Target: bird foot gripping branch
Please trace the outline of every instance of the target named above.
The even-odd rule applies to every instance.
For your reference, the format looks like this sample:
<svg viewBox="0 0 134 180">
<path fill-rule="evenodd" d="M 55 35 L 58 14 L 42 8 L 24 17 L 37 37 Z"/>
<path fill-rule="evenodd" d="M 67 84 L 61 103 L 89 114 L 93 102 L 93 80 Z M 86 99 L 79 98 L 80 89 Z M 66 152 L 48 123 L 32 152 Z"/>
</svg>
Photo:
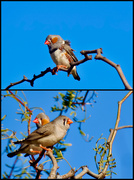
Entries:
<svg viewBox="0 0 134 180">
<path fill-rule="evenodd" d="M 40 147 L 45 150 L 48 151 L 54 152 L 52 150 L 52 149 L 44 147 L 40 144 Z"/>
<path fill-rule="evenodd" d="M 53 75 L 57 75 L 56 73 L 56 71 L 57 73 L 60 68 L 64 68 L 67 69 L 67 66 L 62 65 L 58 65 L 52 69 L 52 73 Z"/>
<path fill-rule="evenodd" d="M 31 153 L 35 153 L 40 154 L 41 152 L 42 151 L 38 151 L 31 149 L 30 150 Z"/>
</svg>

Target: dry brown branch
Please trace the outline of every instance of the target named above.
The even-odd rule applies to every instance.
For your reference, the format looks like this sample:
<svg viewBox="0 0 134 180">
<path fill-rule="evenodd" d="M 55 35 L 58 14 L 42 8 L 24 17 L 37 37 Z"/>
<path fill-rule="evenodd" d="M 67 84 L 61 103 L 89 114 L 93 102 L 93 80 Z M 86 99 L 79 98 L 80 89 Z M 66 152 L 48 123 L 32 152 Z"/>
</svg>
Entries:
<svg viewBox="0 0 134 180">
<path fill-rule="evenodd" d="M 92 60 L 92 55 L 88 56 L 87 54 L 96 53 L 98 54 L 94 57 L 94 59 L 101 60 L 107 63 L 116 69 L 125 87 L 125 89 L 132 89 L 132 88 L 128 83 L 124 75 L 120 66 L 121 65 L 116 64 L 100 54 L 104 53 L 102 52 L 102 48 L 98 48 L 100 49 L 90 50 L 82 50 L 80 53 L 85 56 L 85 58 L 76 62 L 72 62 L 70 65 L 70 68 L 68 69 L 61 67 L 60 66 L 59 70 L 64 71 L 68 73 L 68 77 L 69 76 L 71 71 L 74 66 L 78 66 L 78 65 L 83 63 L 89 60 Z M 56 74 L 56 70 L 57 70 L 56 68 L 54 69 L 55 68 L 51 69 L 50 67 L 45 70 L 46 71 L 40 71 L 42 72 L 38 75 L 36 75 L 34 74 L 32 79 L 31 80 L 29 79 L 24 75 L 22 80 L 18 81 L 14 83 L 9 83 L 11 84 L 4 89 L 7 90 L 16 85 L 24 82 L 29 82 L 32 87 L 33 87 L 34 83 L 35 80 L 41 77 L 42 77 L 49 72 L 51 72 L 53 76 L 54 75 Z"/>
<path fill-rule="evenodd" d="M 111 130 L 108 140 L 108 144 L 107 149 L 109 149 L 108 156 L 108 160 L 105 165 L 103 170 L 99 175 L 99 179 L 101 179 L 105 177 L 106 172 L 109 165 L 109 163 L 112 153 L 112 148 L 113 142 L 115 138 L 117 132 L 120 119 L 121 108 L 122 104 L 133 92 L 134 91 L 129 91 L 127 95 L 120 101 L 118 103 L 118 108 L 117 117 L 114 129 Z"/>
<path fill-rule="evenodd" d="M 79 179 L 83 177 L 83 175 L 87 174 L 95 178 L 100 179 L 104 179 L 106 174 L 106 172 L 108 168 L 112 152 L 112 148 L 113 142 L 115 138 L 117 131 L 118 130 L 125 128 L 131 128 L 134 126 L 130 125 L 129 125 L 118 127 L 120 119 L 121 108 L 122 104 L 133 92 L 134 91 L 129 91 L 127 95 L 120 101 L 118 103 L 118 108 L 117 117 L 114 129 L 110 129 L 110 134 L 108 138 L 106 150 L 109 150 L 108 155 L 108 160 L 105 164 L 103 171 L 98 174 L 96 174 L 89 170 L 87 166 L 82 166 L 78 169 L 82 168 L 82 173 L 81 171 L 78 175 L 74 176 L 75 179 Z M 103 160 L 103 157 L 101 157 L 101 160 Z M 77 169 L 76 173 L 78 171 Z"/>
<path fill-rule="evenodd" d="M 100 175 L 93 173 L 93 172 L 89 170 L 87 166 L 82 166 L 78 169 L 82 168 L 82 172 L 81 172 L 73 178 L 75 179 L 79 179 L 85 175 L 86 174 L 87 174 L 93 177 L 98 179 L 98 176 Z"/>
<path fill-rule="evenodd" d="M 50 67 L 48 68 L 44 71 L 40 71 L 42 72 L 38 75 L 36 75 L 34 74 L 32 79 L 31 80 L 29 79 L 24 75 L 22 80 L 18 81 L 14 83 L 9 83 L 11 84 L 4 89 L 7 90 L 12 87 L 18 84 L 25 82 L 29 82 L 32 87 L 33 87 L 34 83 L 35 80 L 43 76 L 49 72 L 51 72 L 53 76 L 54 74 L 55 76 L 57 69 L 55 68 L 51 69 Z M 61 67 L 58 69 L 62 71 L 68 72 L 68 76 L 69 75 L 73 67 L 82 63 L 86 62 L 87 60 L 91 60 L 92 58 L 92 56 L 85 55 L 85 58 L 84 59 L 77 62 L 75 62 L 71 63 L 71 65 L 69 69 L 68 69 Z"/>
<path fill-rule="evenodd" d="M 26 81 L 28 81 L 27 77 L 24 75 L 22 80 L 18 81 L 14 83 L 9 83 L 11 84 L 4 89 L 7 90 L 11 88 L 11 87 Z"/>
<path fill-rule="evenodd" d="M 57 175 L 57 179 L 65 179 L 73 177 L 75 173 L 75 170 L 73 169 L 72 168 L 69 172 L 63 175 Z"/>
<path fill-rule="evenodd" d="M 44 71 L 40 71 L 42 72 L 38 75 L 36 75 L 34 74 L 32 79 L 31 80 L 29 79 L 24 75 L 22 80 L 18 81 L 14 83 L 9 83 L 11 84 L 4 89 L 7 90 L 12 87 L 16 85 L 26 81 L 27 83 L 28 81 L 33 88 L 34 81 L 39 78 L 45 75 L 46 73 L 51 72 L 52 74 L 52 70 L 50 67 L 48 68 Z"/>
<path fill-rule="evenodd" d="M 51 151 L 47 151 L 46 155 L 49 156 L 52 161 L 53 165 L 53 168 L 52 166 L 51 171 L 49 175 L 48 179 L 55 179 L 56 177 L 56 172 L 59 167 L 58 166 L 56 159 Z"/>
<path fill-rule="evenodd" d="M 91 50 L 82 50 L 81 53 L 82 54 L 84 55 L 93 53 L 97 53 L 97 56 L 96 54 L 95 59 L 100 60 L 101 60 L 107 63 L 116 69 L 125 87 L 125 89 L 129 89 L 129 90 L 133 88 L 128 84 L 128 83 L 126 79 L 120 66 L 121 65 L 116 64 L 110 60 L 100 54 L 104 53 L 102 52 L 102 48 L 98 48 L 100 49 L 93 50 L 89 51 Z"/>
<path fill-rule="evenodd" d="M 41 171 L 43 170 L 43 165 L 41 163 L 38 167 L 38 171 L 36 177 L 36 179 L 40 179 L 41 175 Z"/>
<path fill-rule="evenodd" d="M 118 130 L 126 128 L 133 128 L 133 125 L 125 125 L 127 126 L 122 126 L 117 128 L 116 130 Z"/>
</svg>

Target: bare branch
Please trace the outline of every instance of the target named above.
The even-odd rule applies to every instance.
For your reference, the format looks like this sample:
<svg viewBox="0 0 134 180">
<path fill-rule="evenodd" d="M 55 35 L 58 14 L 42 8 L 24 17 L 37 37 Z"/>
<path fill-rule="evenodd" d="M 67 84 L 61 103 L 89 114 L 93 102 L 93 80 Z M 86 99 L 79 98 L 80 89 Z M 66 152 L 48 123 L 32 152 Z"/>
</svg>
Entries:
<svg viewBox="0 0 134 180">
<path fill-rule="evenodd" d="M 103 171 L 99 174 L 99 179 L 101 179 L 105 177 L 106 172 L 109 165 L 109 163 L 111 156 L 112 152 L 112 148 L 113 142 L 115 138 L 117 132 L 120 119 L 121 107 L 122 103 L 131 95 L 133 91 L 129 91 L 125 97 L 120 101 L 118 103 L 118 108 L 117 117 L 114 129 L 110 129 L 111 132 L 110 133 L 108 140 L 108 145 L 106 149 L 106 150 L 109 149 L 108 156 L 108 160 L 105 164 Z"/>
<path fill-rule="evenodd" d="M 19 81 L 14 83 L 9 83 L 11 84 L 4 89 L 7 90 L 12 87 L 16 85 L 26 81 L 27 83 L 28 81 L 33 88 L 34 82 L 35 80 L 45 75 L 46 73 L 51 72 L 52 74 L 52 70 L 50 67 L 48 68 L 44 71 L 40 71 L 42 72 L 38 75 L 36 75 L 34 74 L 32 79 L 31 80 L 29 79 L 24 75 L 22 80 Z"/>
<path fill-rule="evenodd" d="M 36 179 L 40 179 L 41 175 L 41 171 L 43 170 L 43 165 L 41 163 L 38 167 L 38 171 L 36 177 Z"/>
<path fill-rule="evenodd" d="M 125 128 L 130 128 L 134 127 L 132 125 L 128 125 L 119 127 L 118 126 L 120 119 L 121 106 L 124 101 L 131 95 L 133 91 L 129 91 L 127 95 L 120 101 L 118 103 L 118 108 L 117 119 L 115 124 L 115 128 L 114 129 L 110 129 L 110 134 L 107 142 L 107 146 L 105 150 L 109 150 L 108 154 L 107 158 L 108 156 L 108 160 L 105 164 L 103 171 L 98 174 L 96 174 L 89 170 L 87 166 L 82 166 L 78 169 L 82 168 L 82 172 L 81 172 L 73 178 L 78 179 L 79 179 L 85 175 L 86 174 L 87 174 L 95 178 L 100 179 L 104 179 L 106 175 L 107 168 L 108 168 L 112 152 L 112 149 L 113 141 L 115 137 L 117 130 Z M 104 157 L 101 157 L 101 159 L 102 161 Z M 75 171 L 75 172 L 76 173 L 78 170 Z"/>
<path fill-rule="evenodd" d="M 122 126 L 117 128 L 116 130 L 118 130 L 126 128 L 133 128 L 133 125 L 125 125 L 127 126 Z"/>
<path fill-rule="evenodd" d="M 32 79 L 31 80 L 29 79 L 24 75 L 22 80 L 18 81 L 14 83 L 9 83 L 11 84 L 4 89 L 7 90 L 12 87 L 18 84 L 25 82 L 25 81 L 30 83 L 30 84 L 33 88 L 34 82 L 35 80 L 43 76 L 49 72 L 51 72 L 53 76 L 54 75 L 56 74 L 56 70 L 55 68 L 51 69 L 50 67 L 48 68 L 44 71 L 40 71 L 42 72 L 38 75 L 36 75 L 34 74 Z M 68 76 L 69 75 L 73 67 L 82 63 L 86 62 L 87 60 L 91 60 L 92 58 L 92 56 L 85 55 L 85 58 L 84 59 L 77 62 L 74 62 L 69 65 L 71 65 L 69 69 L 68 69 L 61 67 L 58 69 L 62 71 L 68 72 Z"/>
<path fill-rule="evenodd" d="M 75 179 L 79 179 L 85 175 L 86 174 L 87 174 L 93 177 L 98 179 L 99 175 L 94 173 L 93 172 L 89 170 L 87 166 L 81 166 L 82 170 L 82 172 L 81 172 L 73 178 Z M 79 167 L 79 169 L 80 169 L 80 168 Z"/>
<path fill-rule="evenodd" d="M 107 63 L 116 69 L 125 87 L 125 89 L 132 89 L 132 88 L 128 83 L 126 79 L 120 66 L 121 65 L 116 64 L 110 60 L 100 54 L 104 53 L 102 52 L 102 48 L 98 48 L 100 49 L 92 50 L 82 50 L 81 53 L 82 54 L 84 55 L 93 53 L 97 53 L 97 54 L 94 59 L 101 60 Z"/>
<path fill-rule="evenodd" d="M 11 84 L 4 89 L 7 90 L 13 86 L 14 86 L 23 82 L 28 81 L 27 77 L 24 75 L 22 80 L 19 81 L 14 83 L 9 83 Z"/>
<path fill-rule="evenodd" d="M 14 169 L 19 157 L 17 156 L 11 169 L 10 175 L 8 176 L 9 180 L 12 174 Z"/>
<path fill-rule="evenodd" d="M 75 173 L 75 170 L 73 169 L 72 168 L 69 172 L 63 175 L 57 175 L 57 179 L 65 179 L 73 177 Z"/>
<path fill-rule="evenodd" d="M 59 167 L 58 168 L 57 162 L 52 152 L 51 151 L 47 151 L 46 155 L 49 156 L 52 161 L 53 165 L 53 168 L 52 166 L 51 171 L 49 175 L 48 179 L 55 179 L 56 177 L 56 172 Z"/>
<path fill-rule="evenodd" d="M 100 60 L 101 60 L 107 63 L 116 69 L 125 87 L 125 89 L 132 89 L 132 88 L 127 81 L 124 74 L 123 73 L 122 69 L 121 69 L 120 65 L 116 64 L 105 57 L 103 57 L 103 56 L 99 54 L 100 55 L 96 55 L 95 58 L 95 59 Z"/>
<path fill-rule="evenodd" d="M 94 59 L 101 60 L 107 63 L 116 69 L 125 87 L 125 89 L 132 89 L 132 88 L 128 83 L 124 75 L 120 66 L 121 65 L 116 64 L 100 54 L 104 53 L 102 52 L 102 48 L 98 48 L 100 49 L 90 50 L 82 50 L 80 53 L 85 56 L 85 58 L 76 62 L 71 62 L 70 64 L 70 68 L 68 69 L 61 67 L 60 66 L 59 70 L 64 71 L 68 73 L 68 77 L 70 75 L 71 71 L 72 70 L 74 66 L 78 66 L 78 65 L 83 63 L 89 60 L 92 60 L 92 55 L 88 56 L 87 54 L 96 53 L 98 54 L 94 57 Z M 56 72 L 53 67 L 53 69 L 51 69 L 50 67 L 45 70 L 46 71 L 41 71 L 41 74 L 37 75 L 34 74 L 32 79 L 31 80 L 29 79 L 24 75 L 22 80 L 19 81 L 14 83 L 10 83 L 10 85 L 5 88 L 7 90 L 12 87 L 18 84 L 25 82 L 25 81 L 30 83 L 30 84 L 33 88 L 34 82 L 35 80 L 43 76 L 47 73 L 50 72 L 51 72 L 53 76 L 54 74 L 55 76 Z"/>
<path fill-rule="evenodd" d="M 83 55 L 86 57 L 82 60 L 80 60 L 76 62 L 71 62 L 70 64 L 70 68 L 67 70 L 68 74 L 69 75 L 74 66 L 78 66 L 78 65 L 83 63 L 89 60 L 92 60 L 92 55 L 88 56 L 87 54 Z"/>
</svg>

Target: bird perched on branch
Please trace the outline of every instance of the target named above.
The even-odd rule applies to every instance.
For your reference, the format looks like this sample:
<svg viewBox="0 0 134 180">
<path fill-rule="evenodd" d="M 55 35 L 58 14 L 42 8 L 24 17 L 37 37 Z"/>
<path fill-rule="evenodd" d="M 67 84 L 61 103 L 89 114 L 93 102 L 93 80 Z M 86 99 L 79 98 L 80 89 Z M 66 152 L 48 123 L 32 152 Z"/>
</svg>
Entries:
<svg viewBox="0 0 134 180">
<path fill-rule="evenodd" d="M 25 156 L 25 157 L 29 155 L 35 155 L 41 152 L 42 150 L 42 148 L 40 147 L 38 147 L 33 144 L 24 144 L 22 143 L 20 147 L 20 148 L 13 152 L 7 154 L 8 157 L 13 157 L 18 154 L 22 153 L 26 153 Z M 50 122 L 50 121 L 49 117 L 45 114 L 43 113 L 39 113 L 36 117 L 33 122 L 36 123 L 37 129 L 38 129 L 44 125 Z"/>
<path fill-rule="evenodd" d="M 54 145 L 64 138 L 68 129 L 70 128 L 70 124 L 71 124 L 74 122 L 66 116 L 60 115 L 62 116 L 59 116 L 55 119 L 49 123 L 46 124 L 38 129 L 34 131 L 26 138 L 22 140 L 14 142 L 16 144 L 22 144 L 20 143 L 29 144 L 33 144 L 42 148 L 46 150 L 49 150 L 45 147 L 50 147 Z"/>
<path fill-rule="evenodd" d="M 48 45 L 50 55 L 52 59 L 57 66 L 57 72 L 60 67 L 62 67 L 68 69 L 69 69 L 70 65 L 70 63 L 74 61 L 75 62 L 79 61 L 78 60 L 74 54 L 73 51 L 74 51 L 70 46 L 70 41 L 66 40 L 64 40 L 60 37 L 62 36 L 56 35 L 48 35 L 44 44 Z M 80 78 L 76 70 L 76 66 L 74 66 L 70 73 L 71 74 L 73 75 L 74 79 L 78 80 L 79 82 L 80 80 Z"/>
</svg>

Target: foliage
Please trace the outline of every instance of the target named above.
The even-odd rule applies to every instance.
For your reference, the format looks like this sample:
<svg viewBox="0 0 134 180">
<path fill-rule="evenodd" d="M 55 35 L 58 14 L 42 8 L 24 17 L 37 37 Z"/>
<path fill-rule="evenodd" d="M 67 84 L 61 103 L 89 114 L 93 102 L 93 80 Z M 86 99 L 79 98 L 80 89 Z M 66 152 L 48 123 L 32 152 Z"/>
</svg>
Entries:
<svg viewBox="0 0 134 180">
<path fill-rule="evenodd" d="M 103 133 L 98 140 L 96 142 L 96 147 L 92 149 L 96 152 L 94 157 L 96 165 L 98 172 L 99 175 L 103 170 L 105 166 L 105 163 L 108 163 L 109 168 L 110 169 L 106 171 L 106 176 L 108 176 L 112 177 L 112 173 L 116 174 L 117 173 L 113 172 L 113 168 L 117 167 L 116 166 L 115 158 L 111 158 L 110 159 L 110 163 L 108 157 L 108 151 L 106 151 L 110 148 L 108 146 L 107 139 L 103 137 L 102 138 Z M 97 162 L 97 158 L 99 156 L 100 158 Z M 104 142 L 102 145 L 101 141 L 105 141 Z M 112 157 L 112 155 L 110 156 Z"/>
<path fill-rule="evenodd" d="M 87 105 L 90 105 L 90 107 L 93 107 L 93 103 L 96 103 L 95 98 L 97 97 L 97 93 L 95 91 L 91 92 L 87 90 L 88 91 L 67 91 L 64 93 L 59 92 L 54 98 L 55 103 L 57 104 L 52 107 L 51 108 L 51 112 L 59 112 L 59 115 L 65 114 L 65 113 L 69 112 L 72 117 L 72 118 L 78 125 L 78 130 L 81 135 L 84 139 L 86 141 L 90 142 L 93 137 L 89 138 L 86 134 L 82 129 L 82 123 L 87 122 L 85 121 L 91 117 L 87 117 Z M 24 167 L 27 161 L 27 158 L 24 162 L 21 158 L 22 154 L 20 154 L 16 156 L 16 161 L 13 165 L 13 166 L 6 164 L 7 167 L 11 169 L 12 174 L 8 174 L 4 171 L 3 178 L 10 178 L 11 176 L 14 178 L 32 178 L 36 176 L 36 171 L 32 169 L 28 166 Z M 24 98 L 21 98 L 21 97 L 17 95 L 17 90 L 14 94 L 9 91 L 5 91 L 8 93 L 6 95 L 2 95 L 2 98 L 5 98 L 10 97 L 16 100 L 18 103 L 20 110 L 16 112 L 19 116 L 20 114 L 21 123 L 25 122 L 26 120 L 28 124 L 29 123 L 34 110 L 39 109 L 43 111 L 45 111 L 40 107 L 29 108 L 28 105 L 25 94 L 23 92 Z M 107 163 L 107 142 L 106 138 L 101 137 L 97 140 L 95 149 L 94 150 L 96 153 L 94 159 L 95 157 L 96 166 L 99 174 L 102 171 L 104 167 L 104 163 Z M 16 133 L 9 129 L 2 127 L 2 140 L 7 139 L 7 145 L 4 152 L 8 153 L 9 152 L 14 151 L 16 147 L 12 141 L 13 139 L 18 140 L 17 136 L 16 138 Z M 67 161 L 68 160 L 64 159 L 63 155 L 67 149 L 67 147 L 72 145 L 69 143 L 64 143 L 64 139 L 58 143 L 57 144 L 53 149 L 53 154 L 54 154 L 57 161 L 63 160 L 63 159 Z M 109 170 L 106 174 L 107 176 L 111 176 L 113 172 L 113 168 L 116 167 L 115 159 L 111 159 L 109 165 Z M 83 114 L 83 119 L 78 119 L 77 112 L 79 108 Z M 47 174 L 49 174 L 49 170 L 42 170 Z M 4 115 L 1 120 L 2 120 L 3 122 L 6 117 L 6 115 Z M 23 132 L 19 132 L 21 133 L 23 137 L 27 137 L 26 136 Z M 98 154 L 100 156 L 100 160 L 98 162 L 97 159 Z M 104 144 L 100 143 L 100 141 L 104 139 Z M 49 162 L 47 160 L 42 163 L 44 164 Z M 21 165 L 16 164 L 17 162 L 21 162 Z M 106 158 L 104 161 L 104 157 Z M 16 165 L 14 168 L 14 164 Z M 100 144 L 98 145 L 99 142 Z"/>
</svg>

